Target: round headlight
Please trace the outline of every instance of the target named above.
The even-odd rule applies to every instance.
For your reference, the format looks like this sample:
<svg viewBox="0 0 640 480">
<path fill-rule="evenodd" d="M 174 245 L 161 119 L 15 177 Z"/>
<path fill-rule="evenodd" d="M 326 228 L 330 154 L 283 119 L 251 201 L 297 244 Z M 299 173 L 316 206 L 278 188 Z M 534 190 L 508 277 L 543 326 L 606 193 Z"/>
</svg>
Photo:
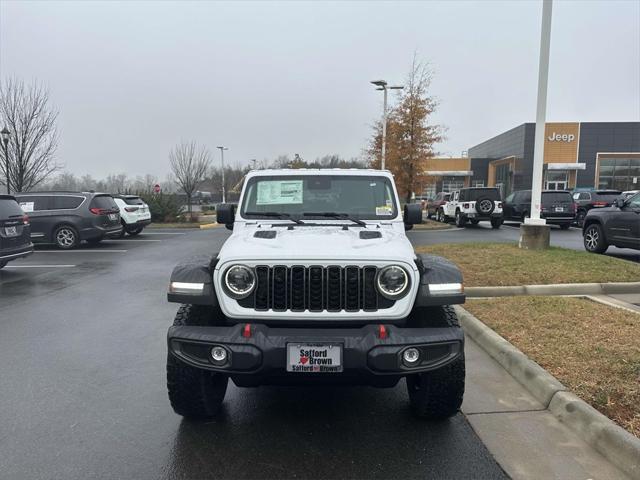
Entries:
<svg viewBox="0 0 640 480">
<path fill-rule="evenodd" d="M 378 290 L 384 297 L 391 299 L 396 299 L 402 296 L 406 291 L 409 284 L 409 279 L 408 275 L 404 269 L 398 266 L 387 266 L 379 271 L 377 277 L 376 282 Z"/>
<path fill-rule="evenodd" d="M 224 276 L 224 281 L 227 292 L 233 298 L 239 299 L 247 297 L 253 290 L 255 286 L 255 276 L 253 272 L 250 268 L 243 265 L 235 265 L 228 268 Z"/>
</svg>

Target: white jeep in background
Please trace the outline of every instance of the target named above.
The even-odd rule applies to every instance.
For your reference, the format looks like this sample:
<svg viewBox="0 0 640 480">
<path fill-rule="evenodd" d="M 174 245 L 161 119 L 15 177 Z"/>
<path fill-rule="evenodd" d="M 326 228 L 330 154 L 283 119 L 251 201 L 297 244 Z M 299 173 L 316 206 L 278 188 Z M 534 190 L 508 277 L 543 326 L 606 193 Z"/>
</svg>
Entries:
<svg viewBox="0 0 640 480">
<path fill-rule="evenodd" d="M 465 302 L 461 272 L 451 261 L 432 255 L 416 254 L 404 231 L 422 220 L 422 210 L 419 204 L 407 204 L 402 213 L 392 175 L 389 171 L 348 169 L 289 169 L 252 171 L 247 174 L 238 206 L 224 203 L 216 208 L 218 222 L 234 232 L 219 250 L 183 261 L 172 272 L 167 300 L 181 304 L 168 335 L 167 386 L 170 400 L 175 412 L 186 417 L 210 417 L 217 412 L 224 398 L 229 379 L 242 388 L 261 385 L 338 384 L 392 387 L 405 378 L 411 406 L 418 417 L 443 418 L 457 414 L 464 392 L 464 336 L 451 305 Z"/>
<path fill-rule="evenodd" d="M 451 193 L 449 201 L 442 207 L 444 220 L 454 219 L 457 227 L 461 228 L 465 226 L 468 221 L 476 226 L 480 221 L 490 221 L 493 229 L 499 229 L 503 222 L 503 206 L 499 189 L 490 187 L 488 188 L 474 187 L 472 188 L 464 188 Z"/>
</svg>

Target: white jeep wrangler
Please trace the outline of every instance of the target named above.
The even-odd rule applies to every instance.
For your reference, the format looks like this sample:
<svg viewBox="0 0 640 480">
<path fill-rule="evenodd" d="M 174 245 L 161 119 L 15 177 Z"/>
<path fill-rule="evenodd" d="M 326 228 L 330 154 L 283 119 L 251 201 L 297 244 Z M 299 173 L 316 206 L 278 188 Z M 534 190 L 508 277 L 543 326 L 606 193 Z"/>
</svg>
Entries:
<svg viewBox="0 0 640 480">
<path fill-rule="evenodd" d="M 503 222 L 503 207 L 499 189 L 495 188 L 487 188 L 476 187 L 472 188 L 464 188 L 450 194 L 450 200 L 441 208 L 443 209 L 442 216 L 445 222 L 453 218 L 457 227 L 461 228 L 465 226 L 468 221 L 475 225 L 484 220 L 489 221 L 494 229 L 499 229 Z"/>
<path fill-rule="evenodd" d="M 238 207 L 227 204 L 217 206 L 217 221 L 234 231 L 219 251 L 190 259 L 173 270 L 167 300 L 182 304 L 168 333 L 167 381 L 170 401 L 176 413 L 188 417 L 210 417 L 217 412 L 225 396 L 228 379 L 242 387 L 270 384 L 360 384 L 391 388 L 405 377 L 413 411 L 421 417 L 442 418 L 454 415 L 460 407 L 465 387 L 464 336 L 451 305 L 464 303 L 462 274 L 454 264 L 440 257 L 416 254 L 404 232 L 423 220 L 420 205 L 406 205 L 403 218 L 393 178 L 389 171 L 365 170 L 315 170 L 291 169 L 251 171 L 246 177 Z"/>
</svg>

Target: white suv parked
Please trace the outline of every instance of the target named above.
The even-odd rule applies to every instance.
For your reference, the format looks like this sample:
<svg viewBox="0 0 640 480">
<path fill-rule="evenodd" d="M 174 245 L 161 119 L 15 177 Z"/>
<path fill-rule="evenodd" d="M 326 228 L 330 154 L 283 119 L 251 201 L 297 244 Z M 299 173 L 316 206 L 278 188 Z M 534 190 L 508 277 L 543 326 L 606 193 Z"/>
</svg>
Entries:
<svg viewBox="0 0 640 480">
<path fill-rule="evenodd" d="M 475 226 L 482 220 L 490 221 L 493 229 L 500 228 L 503 222 L 503 207 L 501 199 L 500 192 L 497 188 L 464 188 L 451 194 L 450 201 L 445 204 L 443 208 L 445 221 L 450 218 L 454 218 L 456 226 L 460 228 L 464 227 L 469 220 Z"/>
<path fill-rule="evenodd" d="M 123 228 L 121 236 L 124 236 L 125 232 L 132 236 L 134 236 L 142 232 L 143 228 L 151 223 L 151 214 L 148 206 L 139 196 L 133 195 L 112 195 L 119 208 L 120 212 L 121 221 Z"/>
</svg>

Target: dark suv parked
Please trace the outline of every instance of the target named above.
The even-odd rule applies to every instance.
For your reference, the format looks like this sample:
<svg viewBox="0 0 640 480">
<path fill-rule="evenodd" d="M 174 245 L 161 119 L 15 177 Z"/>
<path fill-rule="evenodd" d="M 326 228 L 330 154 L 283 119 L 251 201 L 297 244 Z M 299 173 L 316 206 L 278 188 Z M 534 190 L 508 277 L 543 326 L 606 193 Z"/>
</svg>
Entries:
<svg viewBox="0 0 640 480">
<path fill-rule="evenodd" d="M 604 253 L 610 244 L 622 248 L 630 248 L 640 250 L 640 192 L 632 197 L 625 200 L 621 198 L 617 199 L 614 206 L 590 210 L 584 219 L 583 236 L 584 245 L 586 250 L 593 253 Z"/>
<path fill-rule="evenodd" d="M 107 236 L 119 236 L 122 228 L 120 221 L 119 209 L 112 197 L 108 194 L 81 192 L 34 192 L 16 194 L 16 198 L 25 212 L 29 214 L 31 221 L 31 238 L 35 241 L 56 244 L 59 248 L 66 249 L 74 248 L 83 240 L 93 244 L 97 243 Z"/>
<path fill-rule="evenodd" d="M 30 229 L 29 218 L 22 210 L 13 196 L 7 195 L 0 195 L 0 268 L 3 268 L 9 261 L 25 257 L 33 252 L 33 245 L 30 238 Z"/>
<path fill-rule="evenodd" d="M 593 208 L 601 208 L 611 206 L 622 193 L 620 190 L 593 190 L 592 191 L 574 192 L 573 198 L 577 205 L 576 222 L 579 227 L 583 225 L 586 214 Z"/>
<path fill-rule="evenodd" d="M 540 216 L 545 219 L 548 224 L 553 224 L 558 225 L 563 229 L 568 229 L 574 220 L 576 213 L 576 207 L 570 192 L 566 191 L 547 190 L 542 192 L 542 206 Z M 507 197 L 503 203 L 504 216 L 505 220 L 513 220 L 523 222 L 528 217 L 531 204 L 531 190 L 515 191 Z"/>
</svg>

